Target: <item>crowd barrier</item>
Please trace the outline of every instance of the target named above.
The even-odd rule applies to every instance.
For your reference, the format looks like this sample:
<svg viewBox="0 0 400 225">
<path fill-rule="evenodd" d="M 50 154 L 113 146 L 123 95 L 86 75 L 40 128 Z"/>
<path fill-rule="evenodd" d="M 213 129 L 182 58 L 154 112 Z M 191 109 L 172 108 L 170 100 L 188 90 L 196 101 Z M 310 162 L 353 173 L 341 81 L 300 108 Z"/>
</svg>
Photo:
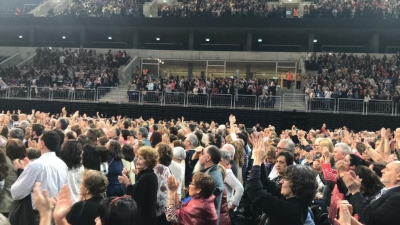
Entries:
<svg viewBox="0 0 400 225">
<path fill-rule="evenodd" d="M 142 91 L 124 90 L 117 87 L 99 87 L 96 89 L 53 88 L 41 87 L 9 86 L 0 88 L 0 98 L 6 99 L 41 100 L 50 101 L 91 102 L 96 103 L 107 102 L 119 104 L 136 104 L 140 105 L 147 104 L 172 105 L 186 107 L 194 107 L 217 108 L 267 110 L 285 111 L 298 110 L 308 112 L 349 113 L 353 113 L 365 115 L 372 114 L 380 114 L 396 116 L 400 107 L 400 103 L 395 103 L 389 100 L 371 100 L 367 102 L 361 99 L 339 98 L 314 98 L 310 99 L 307 95 L 301 94 L 284 94 L 283 96 L 253 95 L 206 94 L 175 92 Z"/>
</svg>

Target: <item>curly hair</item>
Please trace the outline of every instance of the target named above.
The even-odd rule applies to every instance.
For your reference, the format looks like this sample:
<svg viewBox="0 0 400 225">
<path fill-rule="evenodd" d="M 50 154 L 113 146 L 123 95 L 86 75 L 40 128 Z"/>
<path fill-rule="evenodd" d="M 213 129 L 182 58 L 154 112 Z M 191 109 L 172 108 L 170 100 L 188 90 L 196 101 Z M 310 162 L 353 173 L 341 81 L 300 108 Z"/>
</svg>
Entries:
<svg viewBox="0 0 400 225">
<path fill-rule="evenodd" d="M 168 144 L 162 143 L 158 143 L 160 144 L 157 144 L 156 148 L 158 152 L 159 156 L 159 163 L 168 167 L 171 163 L 173 156 L 173 152 L 171 148 Z"/>
<path fill-rule="evenodd" d="M 9 169 L 7 165 L 7 162 L 5 153 L 2 151 L 0 151 L 0 181 L 1 181 L 7 177 L 8 175 L 8 169 Z"/>
<path fill-rule="evenodd" d="M 109 183 L 107 178 L 102 172 L 90 169 L 89 170 L 85 170 L 82 174 L 82 185 L 88 189 L 90 193 L 93 197 L 103 197 L 106 191 L 107 187 Z"/>
<path fill-rule="evenodd" d="M 154 168 L 157 164 L 159 160 L 159 155 L 156 149 L 153 148 L 149 146 L 143 146 L 145 147 L 140 147 L 138 150 L 138 156 L 140 156 L 144 159 L 145 163 L 148 168 Z"/>
<path fill-rule="evenodd" d="M 149 140 L 151 144 L 152 147 L 155 148 L 157 144 L 161 142 L 162 141 L 162 137 L 159 131 L 154 131 L 151 135 L 150 140 Z"/>
<path fill-rule="evenodd" d="M 291 189 L 293 194 L 298 198 L 300 198 L 306 200 L 308 204 L 312 204 L 311 203 L 315 197 L 318 186 L 315 176 L 312 170 L 308 167 L 301 165 L 291 165 L 287 167 L 285 171 L 284 176 L 288 177 L 290 182 L 291 182 Z"/>
<path fill-rule="evenodd" d="M 81 161 L 82 147 L 81 143 L 75 139 L 70 139 L 64 144 L 59 156 L 66 164 L 70 170 L 78 168 L 82 165 Z"/>
<path fill-rule="evenodd" d="M 243 167 L 244 163 L 244 147 L 240 141 L 236 140 L 237 141 L 233 141 L 229 144 L 232 144 L 235 148 L 234 160 L 237 166 L 238 165 L 239 167 Z"/>
</svg>

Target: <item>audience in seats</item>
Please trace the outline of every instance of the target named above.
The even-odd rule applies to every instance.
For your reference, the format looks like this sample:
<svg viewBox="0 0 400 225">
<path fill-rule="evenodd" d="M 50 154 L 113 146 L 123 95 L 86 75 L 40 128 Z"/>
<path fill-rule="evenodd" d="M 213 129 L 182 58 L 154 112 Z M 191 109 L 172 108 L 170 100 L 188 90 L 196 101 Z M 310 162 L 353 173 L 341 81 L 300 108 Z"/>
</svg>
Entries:
<svg viewBox="0 0 400 225">
<path fill-rule="evenodd" d="M 399 159 L 400 127 L 394 131 L 387 129 L 353 132 L 346 127 L 332 129 L 325 123 L 320 129 L 302 130 L 294 126 L 278 132 L 273 125 L 262 127 L 263 122 L 251 128 L 237 123 L 234 115 L 229 116 L 227 124 L 209 123 L 171 119 L 157 123 L 151 118 L 147 120 L 123 117 L 106 118 L 99 115 L 92 117 L 76 112 L 70 115 L 64 107 L 60 116 L 34 110 L 30 113 L 0 114 L 2 125 L 0 140 L 0 221 L 4 224 L 33 224 L 50 225 L 53 221 L 56 225 L 101 224 L 114 225 L 171 224 L 220 225 L 239 224 L 246 221 L 275 224 L 340 224 L 379 224 L 397 225 L 400 219 L 397 212 L 399 197 L 400 168 Z M 237 174 L 232 170 L 237 166 Z"/>
</svg>

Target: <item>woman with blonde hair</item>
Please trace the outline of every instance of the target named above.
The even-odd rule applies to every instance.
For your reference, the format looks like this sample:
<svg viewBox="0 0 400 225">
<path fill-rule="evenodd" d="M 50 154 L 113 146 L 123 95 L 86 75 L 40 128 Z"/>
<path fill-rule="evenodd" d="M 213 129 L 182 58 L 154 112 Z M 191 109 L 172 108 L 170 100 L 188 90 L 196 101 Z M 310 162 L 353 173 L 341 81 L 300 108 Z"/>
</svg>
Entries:
<svg viewBox="0 0 400 225">
<path fill-rule="evenodd" d="M 241 142 L 242 141 L 236 140 L 229 143 L 235 147 L 235 149 L 234 160 L 237 166 L 238 173 L 238 177 L 237 177 L 239 181 L 243 184 L 242 172 L 242 168 L 244 164 L 244 147 Z"/>
<path fill-rule="evenodd" d="M 333 144 L 331 140 L 327 138 L 322 138 L 319 142 L 319 144 L 321 151 L 325 148 L 323 147 L 327 147 L 330 153 L 332 153 L 333 152 L 334 148 Z"/>
</svg>

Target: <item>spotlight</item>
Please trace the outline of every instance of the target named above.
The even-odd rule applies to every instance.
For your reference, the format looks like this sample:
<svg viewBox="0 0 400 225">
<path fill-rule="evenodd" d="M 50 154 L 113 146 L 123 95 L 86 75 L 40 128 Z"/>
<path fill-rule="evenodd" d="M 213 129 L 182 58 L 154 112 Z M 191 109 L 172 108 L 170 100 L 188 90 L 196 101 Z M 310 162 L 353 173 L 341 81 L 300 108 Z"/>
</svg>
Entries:
<svg viewBox="0 0 400 225">
<path fill-rule="evenodd" d="M 208 38 L 206 38 L 205 41 L 208 42 L 211 40 Z"/>
<path fill-rule="evenodd" d="M 19 39 L 22 39 L 24 37 L 21 35 L 19 35 Z"/>
<path fill-rule="evenodd" d="M 112 37 L 110 36 L 109 35 L 108 40 L 112 40 Z"/>
<path fill-rule="evenodd" d="M 317 43 L 317 39 L 314 39 L 313 42 L 316 43 Z"/>
<path fill-rule="evenodd" d="M 262 39 L 258 39 L 258 42 L 262 42 Z"/>
<path fill-rule="evenodd" d="M 156 41 L 160 41 L 160 38 L 158 37 L 157 36 Z"/>
<path fill-rule="evenodd" d="M 66 39 L 66 36 L 62 36 L 62 39 Z"/>
</svg>

